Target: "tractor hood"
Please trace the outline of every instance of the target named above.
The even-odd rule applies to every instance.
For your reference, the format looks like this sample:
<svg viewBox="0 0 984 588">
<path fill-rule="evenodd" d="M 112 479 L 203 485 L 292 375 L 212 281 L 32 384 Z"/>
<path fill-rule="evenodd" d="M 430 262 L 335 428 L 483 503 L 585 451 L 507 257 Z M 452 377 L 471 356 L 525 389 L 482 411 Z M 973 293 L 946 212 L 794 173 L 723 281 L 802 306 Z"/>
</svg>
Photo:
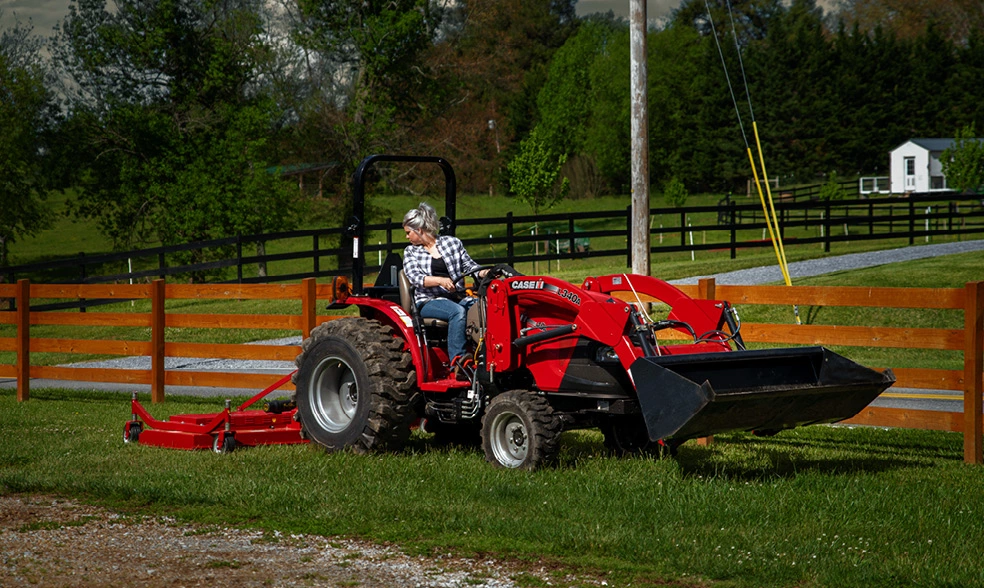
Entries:
<svg viewBox="0 0 984 588">
<path fill-rule="evenodd" d="M 836 422 L 854 416 L 896 381 L 891 369 L 879 373 L 822 347 L 808 347 L 649 357 L 638 358 L 630 369 L 651 441 L 668 438 L 682 440 L 739 430 L 769 433 L 804 425 Z"/>
</svg>

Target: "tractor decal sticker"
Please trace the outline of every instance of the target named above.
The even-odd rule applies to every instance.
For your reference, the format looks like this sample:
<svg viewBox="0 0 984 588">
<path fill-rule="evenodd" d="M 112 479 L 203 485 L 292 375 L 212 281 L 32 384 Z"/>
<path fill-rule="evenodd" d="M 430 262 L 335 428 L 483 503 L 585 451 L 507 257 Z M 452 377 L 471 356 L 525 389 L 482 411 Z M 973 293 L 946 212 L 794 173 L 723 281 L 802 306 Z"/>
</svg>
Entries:
<svg viewBox="0 0 984 588">
<path fill-rule="evenodd" d="M 412 319 L 400 306 L 393 305 L 391 308 L 404 324 L 407 328 L 412 328 Z"/>
<path fill-rule="evenodd" d="M 543 285 L 544 290 L 551 292 L 561 297 L 566 299 L 576 306 L 580 306 L 581 302 L 579 295 L 565 288 L 560 288 L 554 285 L 548 284 Z"/>
<path fill-rule="evenodd" d="M 510 282 L 510 288 L 513 290 L 536 290 L 544 288 L 544 280 L 517 280 Z"/>
<path fill-rule="evenodd" d="M 552 284 L 546 283 L 541 279 L 536 280 L 517 280 L 510 282 L 510 288 L 515 291 L 518 290 L 544 290 L 566 299 L 575 305 L 580 306 L 581 302 L 580 295 L 565 288 L 561 288 Z"/>
</svg>

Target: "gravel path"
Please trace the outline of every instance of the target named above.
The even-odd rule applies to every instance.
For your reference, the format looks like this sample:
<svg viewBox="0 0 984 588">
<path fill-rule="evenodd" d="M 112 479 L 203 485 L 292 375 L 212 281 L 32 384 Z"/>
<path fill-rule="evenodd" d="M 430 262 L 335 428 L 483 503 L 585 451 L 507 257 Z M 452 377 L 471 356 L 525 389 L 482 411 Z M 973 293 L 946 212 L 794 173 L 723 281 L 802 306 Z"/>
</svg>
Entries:
<svg viewBox="0 0 984 588">
<path fill-rule="evenodd" d="M 888 250 L 841 255 L 789 263 L 789 272 L 792 280 L 821 275 L 937 256 L 984 250 L 984 239 L 965 242 L 912 246 Z M 701 276 L 671 281 L 671 283 L 681 285 L 694 285 L 701 278 L 713 277 L 718 284 L 737 285 L 754 285 L 783 282 L 783 277 L 778 265 L 733 271 L 707 276 Z"/>
<path fill-rule="evenodd" d="M 539 563 L 458 557 L 450 554 L 427 557 L 406 555 L 399 548 L 344 538 L 272 533 L 229 527 L 181 524 L 169 517 L 135 516 L 56 497 L 40 495 L 0 495 L 0 587 L 74 586 L 81 587 L 126 586 L 143 587 L 166 586 L 253 587 L 280 586 L 380 587 L 511 588 L 518 586 L 606 586 L 605 580 L 580 573 L 558 573 L 556 566 Z"/>
</svg>

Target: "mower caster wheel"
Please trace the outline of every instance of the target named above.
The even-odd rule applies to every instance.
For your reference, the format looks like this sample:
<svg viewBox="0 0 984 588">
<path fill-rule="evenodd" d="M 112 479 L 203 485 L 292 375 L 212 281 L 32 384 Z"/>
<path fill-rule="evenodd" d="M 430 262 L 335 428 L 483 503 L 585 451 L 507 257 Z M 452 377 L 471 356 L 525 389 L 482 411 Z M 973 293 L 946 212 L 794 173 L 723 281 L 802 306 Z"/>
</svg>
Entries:
<svg viewBox="0 0 984 588">
<path fill-rule="evenodd" d="M 123 434 L 123 441 L 125 444 L 132 443 L 138 443 L 143 426 L 141 421 L 130 421 L 125 424 Z"/>
<path fill-rule="evenodd" d="M 213 437 L 212 449 L 216 454 L 225 454 L 233 452 L 237 445 L 234 435 L 224 434 L 218 434 Z"/>
</svg>

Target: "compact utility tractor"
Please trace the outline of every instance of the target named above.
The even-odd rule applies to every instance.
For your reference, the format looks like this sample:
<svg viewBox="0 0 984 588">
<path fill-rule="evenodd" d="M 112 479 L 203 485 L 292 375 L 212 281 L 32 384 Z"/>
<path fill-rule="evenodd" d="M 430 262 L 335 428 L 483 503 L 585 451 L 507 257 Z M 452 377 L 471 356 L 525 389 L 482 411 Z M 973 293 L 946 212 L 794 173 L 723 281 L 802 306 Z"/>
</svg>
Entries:
<svg viewBox="0 0 984 588">
<path fill-rule="evenodd" d="M 360 315 L 327 321 L 314 329 L 296 360 L 296 415 L 305 438 L 330 450 L 348 449 L 363 451 L 398 449 L 407 439 L 415 422 L 447 441 L 480 443 L 488 461 L 500 467 L 534 469 L 548 463 L 557 455 L 559 435 L 566 429 L 597 427 L 603 432 L 606 446 L 618 453 L 672 453 L 684 440 L 737 430 L 769 434 L 802 425 L 837 422 L 856 414 L 896 380 L 890 370 L 880 374 L 821 347 L 746 350 L 736 311 L 725 301 L 693 299 L 674 286 L 652 277 L 625 273 L 588 278 L 579 286 L 548 276 L 525 276 L 508 266 L 496 265 L 477 283 L 477 301 L 467 313 L 471 357 L 461 375 L 451 371 L 446 350 L 446 323 L 420 317 L 398 256 L 391 255 L 373 286 L 365 287 L 359 243 L 365 243 L 364 186 L 367 171 L 377 162 L 437 163 L 446 174 L 446 206 L 443 231 L 454 233 L 455 178 L 451 166 L 442 158 L 376 155 L 362 161 L 354 177 L 354 217 L 350 229 L 354 249 L 351 287 L 336 283 L 335 308 L 354 306 Z M 667 307 L 665 318 L 652 319 L 646 308 L 652 298 Z M 685 339 L 666 337 L 670 329 L 685 334 Z"/>
</svg>

